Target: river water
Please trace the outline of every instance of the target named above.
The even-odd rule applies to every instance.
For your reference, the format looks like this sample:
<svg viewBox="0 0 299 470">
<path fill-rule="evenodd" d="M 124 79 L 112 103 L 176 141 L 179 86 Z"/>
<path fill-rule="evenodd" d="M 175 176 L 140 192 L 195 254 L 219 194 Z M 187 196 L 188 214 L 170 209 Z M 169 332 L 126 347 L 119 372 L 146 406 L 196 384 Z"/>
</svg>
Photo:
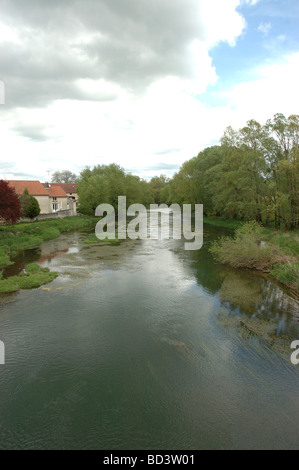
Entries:
<svg viewBox="0 0 299 470">
<path fill-rule="evenodd" d="M 0 448 L 27 449 L 222 449 L 299 448 L 299 406 L 298 401 L 299 367 L 290 362 L 290 340 L 299 339 L 298 304 L 279 286 L 263 275 L 242 270 L 234 270 L 214 263 L 207 250 L 211 240 L 228 231 L 208 225 L 204 226 L 204 247 L 198 251 L 185 251 L 183 240 L 128 240 L 117 246 L 83 244 L 85 233 L 73 233 L 45 243 L 38 250 L 28 250 L 18 256 L 17 265 L 20 270 L 25 262 L 36 261 L 61 274 L 54 282 L 38 289 L 0 296 L 0 338 L 6 346 L 6 365 L 0 365 Z"/>
</svg>

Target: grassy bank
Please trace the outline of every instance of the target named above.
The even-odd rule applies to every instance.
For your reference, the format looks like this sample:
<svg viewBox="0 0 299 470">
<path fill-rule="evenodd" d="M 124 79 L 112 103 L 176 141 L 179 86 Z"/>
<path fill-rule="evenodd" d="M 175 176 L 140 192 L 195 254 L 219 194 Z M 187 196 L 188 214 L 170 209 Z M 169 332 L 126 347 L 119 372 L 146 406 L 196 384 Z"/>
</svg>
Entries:
<svg viewBox="0 0 299 470">
<path fill-rule="evenodd" d="M 230 219 L 225 219 L 221 217 L 208 217 L 204 216 L 203 218 L 203 222 L 207 224 L 225 228 L 236 229 L 240 227 L 245 223 L 243 222 L 238 220 Z"/>
<path fill-rule="evenodd" d="M 48 268 L 43 268 L 36 264 L 32 263 L 32 264 L 27 265 L 25 270 L 17 276 L 12 276 L 6 279 L 0 279 L 0 293 L 9 293 L 14 292 L 21 289 L 30 289 L 39 287 L 52 281 L 59 275 L 55 272 L 50 272 Z"/>
<path fill-rule="evenodd" d="M 299 284 L 299 236 L 298 232 L 279 232 L 267 229 L 255 222 L 249 222 L 237 228 L 233 237 L 223 237 L 212 243 L 210 250 L 215 260 L 221 263 L 230 265 L 235 268 L 246 268 L 259 270 L 268 272 L 278 280 L 293 290 L 298 292 Z"/>
<path fill-rule="evenodd" d="M 13 264 L 12 258 L 16 255 L 18 251 L 38 247 L 42 242 L 56 238 L 62 233 L 70 231 L 88 229 L 94 226 L 98 220 L 96 217 L 69 217 L 61 219 L 48 219 L 32 222 L 0 227 L 0 292 L 4 293 L 13 292 L 20 289 L 27 289 L 34 288 L 52 281 L 58 274 L 51 272 L 46 268 L 42 268 L 35 264 L 26 266 L 26 271 L 17 276 L 12 276 L 6 279 L 1 279 L 2 275 L 1 269 Z"/>
<path fill-rule="evenodd" d="M 61 219 L 49 219 L 26 223 L 21 223 L 9 226 L 0 226 L 0 269 L 10 264 L 11 264 L 11 257 L 15 256 L 18 251 L 38 247 L 42 242 L 56 238 L 63 232 L 75 230 L 88 229 L 95 225 L 98 219 L 91 217 L 69 217 Z"/>
</svg>

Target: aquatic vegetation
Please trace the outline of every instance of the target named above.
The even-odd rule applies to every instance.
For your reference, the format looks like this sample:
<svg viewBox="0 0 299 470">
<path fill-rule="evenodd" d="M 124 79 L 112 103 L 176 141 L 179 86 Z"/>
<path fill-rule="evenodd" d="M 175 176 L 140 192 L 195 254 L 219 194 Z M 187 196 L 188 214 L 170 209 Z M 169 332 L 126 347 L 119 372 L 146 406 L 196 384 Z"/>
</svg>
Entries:
<svg viewBox="0 0 299 470">
<path fill-rule="evenodd" d="M 101 240 L 98 238 L 97 237 L 95 233 L 93 233 L 89 235 L 84 241 L 85 244 L 98 245 L 98 244 L 107 243 L 111 244 L 118 245 L 122 242 L 118 239 L 116 234 L 115 238 L 109 238 Z"/>
<path fill-rule="evenodd" d="M 10 260 L 9 257 L 9 248 L 6 246 L 0 248 L 0 269 L 13 264 Z"/>
<path fill-rule="evenodd" d="M 299 244 L 297 238 L 297 234 L 280 235 L 274 234 L 266 235 L 263 227 L 254 221 L 245 224 L 240 228 L 236 230 L 234 237 L 223 237 L 213 242 L 209 250 L 212 254 L 215 260 L 221 263 L 230 265 L 235 268 L 242 267 L 270 272 L 276 278 L 287 285 L 298 286 L 299 282 L 298 265 Z M 268 242 L 270 238 L 272 243 Z"/>
<path fill-rule="evenodd" d="M 52 281 L 59 275 L 55 272 L 50 272 L 48 268 L 43 268 L 36 264 L 32 263 L 27 265 L 25 270 L 17 276 L 12 276 L 6 279 L 0 279 L 0 293 L 9 293 L 17 291 L 21 289 L 30 289 L 39 287 Z"/>
<path fill-rule="evenodd" d="M 219 297 L 222 302 L 230 302 L 231 304 L 239 307 L 243 310 L 251 314 L 255 312 L 256 306 L 262 304 L 262 290 L 261 285 L 258 279 L 254 280 L 251 276 L 247 280 L 244 276 L 239 276 L 237 272 L 235 273 L 229 273 L 225 278 L 218 293 Z"/>
<path fill-rule="evenodd" d="M 50 240 L 58 237 L 61 233 L 73 230 L 79 230 L 89 228 L 95 225 L 98 219 L 94 217 L 67 217 L 62 219 L 48 219 L 26 223 L 21 223 L 11 226 L 1 226 L 0 231 L 0 267 L 8 266 L 5 263 L 20 250 L 28 249 L 37 247 L 44 241 Z"/>
<path fill-rule="evenodd" d="M 256 337 L 263 342 L 268 347 L 281 354 L 286 355 L 289 361 L 291 338 L 285 335 L 277 335 L 277 326 L 276 322 L 256 317 L 236 316 L 230 315 L 221 309 L 218 314 L 218 323 L 224 328 L 230 329 L 234 327 L 242 338 L 246 340 L 252 337 Z"/>
</svg>

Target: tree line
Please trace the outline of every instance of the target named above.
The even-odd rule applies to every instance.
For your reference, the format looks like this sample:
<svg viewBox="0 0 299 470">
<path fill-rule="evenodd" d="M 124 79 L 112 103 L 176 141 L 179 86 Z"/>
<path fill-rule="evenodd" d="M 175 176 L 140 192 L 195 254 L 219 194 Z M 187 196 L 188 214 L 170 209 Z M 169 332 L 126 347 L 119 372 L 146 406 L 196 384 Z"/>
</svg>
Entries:
<svg viewBox="0 0 299 470">
<path fill-rule="evenodd" d="M 98 165 L 93 168 L 85 167 L 78 178 L 69 171 L 56 172 L 53 179 L 63 181 L 78 181 L 77 191 L 79 196 L 79 212 L 88 215 L 93 215 L 97 206 L 102 203 L 111 203 L 116 209 L 119 195 L 126 196 L 128 206 L 134 203 L 140 203 L 146 206 L 153 203 L 203 204 L 205 216 L 227 218 L 247 221 L 252 220 L 278 228 L 297 229 L 299 224 L 299 115 L 292 115 L 287 118 L 282 114 L 277 114 L 263 125 L 252 119 L 242 128 L 238 130 L 228 127 L 225 131 L 219 145 L 208 147 L 182 165 L 179 171 L 170 179 L 164 175 L 156 176 L 149 181 L 128 173 L 117 164 Z M 8 198 L 10 202 L 9 219 L 14 220 L 11 213 L 13 195 L 8 195 L 9 190 L 2 184 L 0 188 L 0 214 L 4 219 Z M 34 211 L 28 193 L 21 198 L 23 213 L 27 211 L 29 206 Z"/>
<path fill-rule="evenodd" d="M 228 126 L 219 144 L 205 149 L 195 157 L 185 162 L 171 180 L 163 175 L 153 178 L 148 182 L 136 176 L 127 173 L 117 165 L 98 165 L 92 169 L 86 168 L 81 173 L 78 185 L 80 209 L 83 213 L 92 214 L 99 203 L 107 202 L 117 207 L 117 195 L 126 195 L 128 204 L 138 202 L 146 205 L 153 203 L 203 204 L 205 216 L 211 216 L 242 220 L 255 220 L 266 225 L 282 228 L 295 229 L 299 223 L 299 115 L 292 115 L 287 118 L 282 114 L 277 114 L 263 125 L 255 120 L 248 121 L 245 127 L 238 130 Z"/>
</svg>

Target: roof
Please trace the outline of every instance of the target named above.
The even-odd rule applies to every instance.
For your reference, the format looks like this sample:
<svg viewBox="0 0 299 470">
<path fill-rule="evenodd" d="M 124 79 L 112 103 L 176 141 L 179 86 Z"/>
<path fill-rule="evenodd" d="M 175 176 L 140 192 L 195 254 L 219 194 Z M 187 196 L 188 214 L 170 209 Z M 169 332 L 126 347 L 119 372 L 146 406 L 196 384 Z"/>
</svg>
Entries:
<svg viewBox="0 0 299 470">
<path fill-rule="evenodd" d="M 51 184 L 45 183 L 43 185 L 46 190 L 48 195 L 51 197 L 67 197 L 67 195 L 65 191 L 60 187 L 58 186 L 54 186 Z"/>
<path fill-rule="evenodd" d="M 51 183 L 52 188 L 54 186 L 62 188 L 66 193 L 76 193 L 77 191 L 77 183 Z"/>
<path fill-rule="evenodd" d="M 48 194 L 47 190 L 44 187 L 39 181 L 27 181 L 11 180 L 6 181 L 8 182 L 9 186 L 13 187 L 18 195 L 22 195 L 26 187 L 30 195 L 37 196 L 47 196 Z"/>
</svg>

